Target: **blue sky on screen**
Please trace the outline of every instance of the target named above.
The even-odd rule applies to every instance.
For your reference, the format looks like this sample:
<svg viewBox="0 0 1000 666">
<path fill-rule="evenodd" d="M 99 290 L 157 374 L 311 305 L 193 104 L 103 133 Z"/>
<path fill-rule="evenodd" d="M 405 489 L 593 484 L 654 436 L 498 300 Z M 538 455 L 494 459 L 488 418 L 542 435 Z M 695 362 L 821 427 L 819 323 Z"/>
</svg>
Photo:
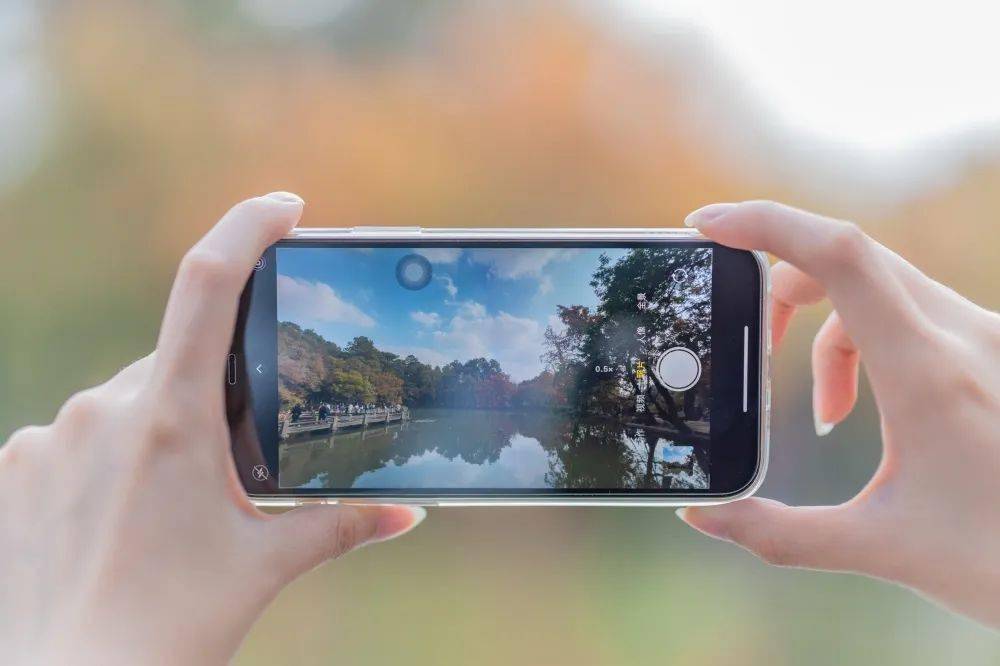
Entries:
<svg viewBox="0 0 1000 666">
<path fill-rule="evenodd" d="M 496 359 L 515 382 L 535 377 L 542 369 L 543 334 L 548 325 L 556 325 L 556 305 L 596 305 L 596 298 L 589 282 L 603 251 L 613 260 L 622 256 L 626 250 L 577 248 L 379 248 L 278 248 L 278 320 L 295 322 L 342 346 L 358 335 L 368 336 L 381 349 L 404 356 L 412 354 L 425 363 L 441 366 L 453 360 L 463 361 L 480 356 Z M 430 260 L 434 278 L 420 291 L 405 290 L 396 280 L 395 268 L 400 259 L 415 252 Z"/>
</svg>

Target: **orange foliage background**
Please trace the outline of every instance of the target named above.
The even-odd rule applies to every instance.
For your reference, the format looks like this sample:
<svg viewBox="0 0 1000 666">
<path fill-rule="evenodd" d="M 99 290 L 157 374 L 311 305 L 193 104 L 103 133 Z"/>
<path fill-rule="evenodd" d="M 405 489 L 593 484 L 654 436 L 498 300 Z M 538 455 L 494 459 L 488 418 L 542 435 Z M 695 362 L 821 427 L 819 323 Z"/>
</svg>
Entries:
<svg viewBox="0 0 1000 666">
<path fill-rule="evenodd" d="M 852 219 L 935 277 L 990 308 L 1000 306 L 1000 141 L 986 128 L 913 148 L 895 173 L 872 173 L 844 146 L 808 142 L 777 124 L 768 111 L 703 43 L 667 33 L 653 48 L 573 2 L 371 2 L 374 18 L 339 29 L 270 30 L 248 20 L 234 1 L 75 1 L 47 5 L 39 27 L 40 54 L 53 91 L 44 152 L 15 182 L 0 190 L 0 313 L 0 436 L 25 423 L 47 421 L 70 392 L 101 380 L 154 345 L 159 316 L 178 257 L 233 201 L 282 188 L 306 198 L 306 225 L 599 226 L 677 226 L 689 210 L 712 201 L 772 198 Z M 284 594 L 250 635 L 238 663 L 569 663 L 814 664 L 878 660 L 884 663 L 995 663 L 1000 657 L 998 638 L 893 588 L 859 580 L 765 569 L 747 556 L 684 530 L 667 510 L 433 510 L 427 524 L 404 540 L 352 556 L 312 574 Z M 813 441 L 809 403 L 809 336 L 824 315 L 822 306 L 800 317 L 776 363 L 772 467 L 763 495 L 810 503 L 838 501 L 858 488 L 875 465 L 879 425 L 869 399 L 823 443 Z M 396 32 L 382 30 L 389 18 L 405 26 Z"/>
</svg>

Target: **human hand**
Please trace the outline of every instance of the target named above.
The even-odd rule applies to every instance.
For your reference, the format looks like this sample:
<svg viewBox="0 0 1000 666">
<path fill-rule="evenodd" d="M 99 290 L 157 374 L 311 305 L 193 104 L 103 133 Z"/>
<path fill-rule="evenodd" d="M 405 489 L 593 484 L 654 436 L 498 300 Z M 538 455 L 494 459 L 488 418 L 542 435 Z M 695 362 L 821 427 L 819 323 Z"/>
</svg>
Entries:
<svg viewBox="0 0 1000 666">
<path fill-rule="evenodd" d="M 185 256 L 176 275 L 155 353 L 129 366 L 106 383 L 71 397 L 50 426 L 21 428 L 0 451 L 0 637 L 6 663 L 221 663 L 229 659 L 259 613 L 287 583 L 318 564 L 362 545 L 399 536 L 421 522 L 423 509 L 400 506 L 314 506 L 272 516 L 260 512 L 250 503 L 235 473 L 224 407 L 223 365 L 232 337 L 239 295 L 259 255 L 298 223 L 304 204 L 295 194 L 275 193 L 239 203 Z"/>
<path fill-rule="evenodd" d="M 881 417 L 882 461 L 872 478 L 857 496 L 837 506 L 790 507 L 769 499 L 751 498 L 725 505 L 687 508 L 677 512 L 684 521 L 707 535 L 737 543 L 772 564 L 860 573 L 904 584 L 950 608 L 1000 628 L 1000 342 L 1000 318 L 935 281 L 849 223 L 826 218 L 771 202 L 747 202 L 739 204 L 713 204 L 692 213 L 685 222 L 719 243 L 738 248 L 766 250 L 784 260 L 773 268 L 773 338 L 777 346 L 796 308 L 828 297 L 836 308 L 819 331 L 813 344 L 814 406 L 817 433 L 823 435 L 848 415 L 856 402 L 859 362 L 865 366 Z"/>
</svg>

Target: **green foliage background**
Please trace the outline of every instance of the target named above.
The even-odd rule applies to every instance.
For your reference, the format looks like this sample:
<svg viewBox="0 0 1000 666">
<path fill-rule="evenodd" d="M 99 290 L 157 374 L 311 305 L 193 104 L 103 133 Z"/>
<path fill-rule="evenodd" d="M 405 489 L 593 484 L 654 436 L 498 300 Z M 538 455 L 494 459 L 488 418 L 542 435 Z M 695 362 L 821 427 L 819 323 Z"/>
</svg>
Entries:
<svg viewBox="0 0 1000 666">
<path fill-rule="evenodd" d="M 999 307 L 1000 165 L 995 129 L 915 148 L 911 162 L 937 170 L 899 170 L 888 189 L 860 178 L 851 152 L 827 144 L 801 149 L 702 46 L 662 39 L 662 50 L 641 48 L 572 3 L 354 2 L 336 19 L 301 28 L 265 27 L 237 0 L 77 0 L 42 4 L 23 31 L 26 46 L 3 56 L 26 69 L 38 90 L 38 110 L 7 146 L 40 136 L 33 149 L 4 153 L 0 224 L 0 437 L 25 423 L 49 421 L 69 393 L 103 380 L 154 345 L 162 308 L 179 256 L 234 200 L 277 189 L 295 190 L 307 200 L 306 225 L 677 226 L 689 210 L 711 201 L 769 197 L 853 219 L 929 273 L 986 306 Z M 718 664 L 992 664 L 1000 661 L 1000 637 L 891 585 L 845 576 L 769 569 L 732 547 L 697 536 L 662 509 L 508 509 L 433 509 L 423 527 L 400 541 L 357 552 L 298 581 L 265 613 L 238 655 L 237 663 Z M 795 503 L 842 501 L 861 486 L 877 462 L 878 422 L 866 387 L 857 411 L 823 441 L 812 435 L 808 349 L 825 305 L 800 316 L 776 359 L 771 469 L 762 494 Z M 707 88 L 714 93 L 713 117 L 693 104 Z"/>
</svg>

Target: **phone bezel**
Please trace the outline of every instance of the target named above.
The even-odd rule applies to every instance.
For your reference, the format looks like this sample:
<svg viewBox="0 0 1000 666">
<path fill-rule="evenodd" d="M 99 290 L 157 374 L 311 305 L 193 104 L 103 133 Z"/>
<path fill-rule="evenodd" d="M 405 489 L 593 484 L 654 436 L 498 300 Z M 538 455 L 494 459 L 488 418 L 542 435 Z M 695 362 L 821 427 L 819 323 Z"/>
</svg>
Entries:
<svg viewBox="0 0 1000 666">
<path fill-rule="evenodd" d="M 511 494 L 456 490 L 444 495 L 412 493 L 402 494 L 345 494 L 323 489 L 314 492 L 297 489 L 281 489 L 274 483 L 267 493 L 256 492 L 248 480 L 247 460 L 237 463 L 238 474 L 252 501 L 259 506 L 290 506 L 308 503 L 400 503 L 441 506 L 496 505 L 597 505 L 670 506 L 721 503 L 752 495 L 762 482 L 767 468 L 770 412 L 770 270 L 766 254 L 752 252 L 757 270 L 757 291 L 759 295 L 756 322 L 756 345 L 757 381 L 752 383 L 756 390 L 757 442 L 755 463 L 749 479 L 737 489 L 719 493 L 705 492 L 660 494 L 624 489 L 613 493 L 595 492 L 571 492 L 555 489 L 526 490 Z M 434 245 L 499 243 L 512 246 L 545 243 L 557 244 L 678 242 L 699 245 L 710 243 L 709 239 L 690 229 L 461 229 L 356 227 L 352 228 L 299 228 L 267 251 L 264 258 L 274 262 L 275 246 L 341 246 L 375 244 Z M 227 406 L 235 445 L 240 437 L 247 438 L 246 422 L 240 427 L 240 410 L 246 408 L 247 396 L 240 397 L 226 381 Z M 239 321 L 232 352 L 240 356 L 244 351 L 244 321 Z M 251 384 L 247 363 L 240 363 L 237 370 L 246 388 Z M 240 311 L 241 318 L 249 314 L 247 305 L 253 282 L 252 275 Z M 260 449 L 259 440 L 257 450 L 263 462 L 276 464 L 277 446 L 269 457 Z"/>
</svg>

